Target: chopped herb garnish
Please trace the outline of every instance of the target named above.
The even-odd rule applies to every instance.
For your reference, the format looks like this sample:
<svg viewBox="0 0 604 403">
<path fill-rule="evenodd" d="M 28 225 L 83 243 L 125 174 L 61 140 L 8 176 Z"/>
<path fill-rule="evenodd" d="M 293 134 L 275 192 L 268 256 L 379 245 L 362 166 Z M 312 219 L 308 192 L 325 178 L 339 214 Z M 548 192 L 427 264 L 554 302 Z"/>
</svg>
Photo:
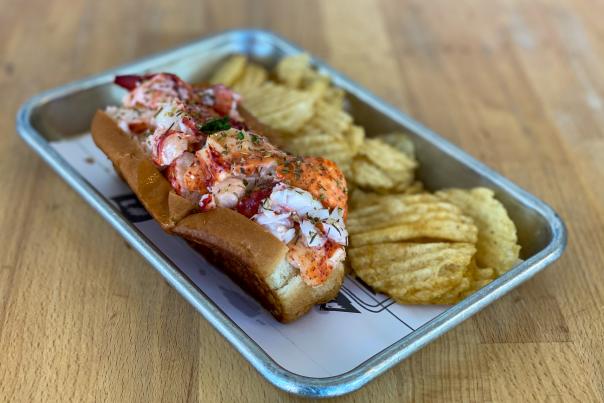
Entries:
<svg viewBox="0 0 604 403">
<path fill-rule="evenodd" d="M 317 235 L 317 232 L 313 232 L 313 235 L 311 236 L 311 240 L 310 238 L 309 244 L 312 244 L 313 241 Z"/>
<path fill-rule="evenodd" d="M 221 118 L 217 118 L 209 121 L 204 124 L 200 127 L 200 130 L 205 133 L 209 134 L 230 129 L 231 127 L 228 117 L 223 117 Z"/>
<path fill-rule="evenodd" d="M 339 234 L 341 235 L 341 231 L 340 230 L 336 225 L 332 225 L 333 227 L 338 233 Z"/>
<path fill-rule="evenodd" d="M 244 133 L 241 131 L 239 131 L 237 135 L 237 139 L 239 140 L 243 140 L 245 136 L 244 137 Z"/>
<path fill-rule="evenodd" d="M 251 134 L 251 140 L 253 143 L 257 143 L 259 140 L 258 136 L 254 134 Z"/>
</svg>

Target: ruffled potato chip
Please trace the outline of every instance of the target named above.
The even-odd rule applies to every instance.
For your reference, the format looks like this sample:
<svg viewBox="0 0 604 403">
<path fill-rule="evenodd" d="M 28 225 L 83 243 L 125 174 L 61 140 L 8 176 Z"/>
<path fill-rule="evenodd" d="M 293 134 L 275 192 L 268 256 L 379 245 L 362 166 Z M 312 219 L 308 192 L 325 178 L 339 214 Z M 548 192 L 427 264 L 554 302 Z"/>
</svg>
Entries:
<svg viewBox="0 0 604 403">
<path fill-rule="evenodd" d="M 282 58 L 277 65 L 275 69 L 277 80 L 290 88 L 299 88 L 306 71 L 310 69 L 310 55 L 303 53 L 296 55 Z"/>
<path fill-rule="evenodd" d="M 377 291 L 387 294 L 400 303 L 425 304 L 447 297 L 452 293 L 457 295 L 469 286 L 469 281 L 465 274 L 476 249 L 472 243 L 386 243 L 382 244 L 356 247 L 349 249 L 350 263 L 355 274 Z"/>
<path fill-rule="evenodd" d="M 315 99 L 311 94 L 306 92 L 293 89 L 267 81 L 246 93 L 243 102 L 244 107 L 263 123 L 275 129 L 292 133 L 297 131 L 313 116 Z"/>
<path fill-rule="evenodd" d="M 509 217 L 505 208 L 499 201 L 494 198 L 494 193 L 491 189 L 483 188 L 475 188 L 470 190 L 458 189 L 449 189 L 436 192 L 437 196 L 457 206 L 467 215 L 473 219 L 478 229 L 476 262 L 479 267 L 494 268 L 499 276 L 506 272 L 518 262 L 520 249 L 517 238 L 516 228 L 513 222 Z"/>
<path fill-rule="evenodd" d="M 414 172 L 417 166 L 417 162 L 402 152 L 378 139 L 365 139 L 363 143 L 359 148 L 358 154 L 353 158 L 352 167 L 353 181 L 360 187 L 367 190 L 371 190 L 379 192 L 387 192 L 395 189 L 400 190 L 410 185 L 414 179 Z"/>
<path fill-rule="evenodd" d="M 232 85 L 233 89 L 241 94 L 246 97 L 248 93 L 258 87 L 267 80 L 268 74 L 267 70 L 263 67 L 257 64 L 253 63 L 248 63 L 245 67 L 242 72 Z"/>
<path fill-rule="evenodd" d="M 378 136 L 379 139 L 397 149 L 402 152 L 410 158 L 415 159 L 415 147 L 412 140 L 410 138 L 406 133 L 398 132 L 383 134 Z"/>
<path fill-rule="evenodd" d="M 350 210 L 347 226 L 350 236 L 350 242 L 352 246 L 358 246 L 388 242 L 409 241 L 415 240 L 422 241 L 426 239 L 443 241 L 475 243 L 477 238 L 477 229 L 472 220 L 468 217 L 462 214 L 460 209 L 452 204 L 441 200 L 435 196 L 427 194 L 401 196 L 395 199 L 386 199 L 369 206 Z"/>
<path fill-rule="evenodd" d="M 223 84 L 227 86 L 232 86 L 235 81 L 240 77 L 243 72 L 247 62 L 245 56 L 241 55 L 235 55 L 228 58 L 213 74 L 208 81 L 212 84 Z"/>
<path fill-rule="evenodd" d="M 425 193 L 424 184 L 420 181 L 416 181 L 405 188 L 401 193 L 383 193 L 369 192 L 356 188 L 351 194 L 349 198 L 349 205 L 353 210 L 365 206 L 369 206 L 380 202 L 384 200 L 401 198 L 403 196 Z"/>
</svg>

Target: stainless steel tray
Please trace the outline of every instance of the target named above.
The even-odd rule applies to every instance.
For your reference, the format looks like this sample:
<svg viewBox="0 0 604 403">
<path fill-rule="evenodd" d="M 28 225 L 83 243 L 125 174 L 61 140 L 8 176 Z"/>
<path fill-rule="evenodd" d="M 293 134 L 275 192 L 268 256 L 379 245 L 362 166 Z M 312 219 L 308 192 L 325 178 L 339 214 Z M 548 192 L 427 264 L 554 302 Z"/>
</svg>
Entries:
<svg viewBox="0 0 604 403">
<path fill-rule="evenodd" d="M 66 161 L 51 147 L 50 142 L 75 136 L 88 131 L 91 118 L 97 109 L 118 102 L 120 92 L 111 83 L 115 74 L 138 73 L 149 71 L 171 71 L 193 81 L 202 81 L 223 58 L 232 53 L 244 53 L 254 60 L 271 67 L 283 55 L 299 53 L 301 49 L 270 32 L 255 30 L 236 30 L 201 39 L 190 44 L 47 91 L 28 100 L 20 109 L 17 116 L 17 129 L 22 138 L 126 239 L 190 303 L 272 384 L 291 393 L 315 397 L 341 395 L 359 388 L 442 334 L 480 310 L 534 275 L 560 256 L 566 246 L 566 230 L 559 216 L 547 205 L 398 110 L 384 102 L 319 60 L 313 60 L 317 68 L 331 76 L 334 83 L 349 93 L 351 111 L 358 123 L 366 127 L 368 134 L 400 130 L 407 131 L 413 138 L 421 165 L 418 175 L 428 188 L 486 186 L 494 189 L 498 197 L 505 205 L 518 228 L 523 262 L 498 279 L 383 350 L 348 372 L 335 376 L 316 378 L 302 376 L 286 370 L 270 357 L 156 247 L 106 198 L 96 190 Z"/>
</svg>

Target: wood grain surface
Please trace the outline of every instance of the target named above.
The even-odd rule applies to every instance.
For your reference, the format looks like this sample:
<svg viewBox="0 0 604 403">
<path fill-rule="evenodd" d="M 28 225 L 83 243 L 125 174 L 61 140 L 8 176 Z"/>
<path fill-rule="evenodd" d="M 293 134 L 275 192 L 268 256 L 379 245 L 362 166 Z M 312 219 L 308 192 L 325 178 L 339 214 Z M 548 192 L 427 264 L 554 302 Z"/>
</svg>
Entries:
<svg viewBox="0 0 604 403">
<path fill-rule="evenodd" d="M 239 27 L 268 28 L 294 41 L 473 154 L 552 205 L 564 218 L 569 228 L 569 247 L 559 262 L 357 392 L 340 399 L 360 401 L 604 401 L 604 99 L 604 1 L 586 0 L 405 0 L 251 1 L 225 0 L 180 2 L 63 0 L 0 0 L 0 303 L 0 401 L 298 401 L 271 386 L 136 253 L 118 234 L 35 155 L 15 134 L 14 117 L 20 103 L 37 92 L 216 31 Z"/>
</svg>

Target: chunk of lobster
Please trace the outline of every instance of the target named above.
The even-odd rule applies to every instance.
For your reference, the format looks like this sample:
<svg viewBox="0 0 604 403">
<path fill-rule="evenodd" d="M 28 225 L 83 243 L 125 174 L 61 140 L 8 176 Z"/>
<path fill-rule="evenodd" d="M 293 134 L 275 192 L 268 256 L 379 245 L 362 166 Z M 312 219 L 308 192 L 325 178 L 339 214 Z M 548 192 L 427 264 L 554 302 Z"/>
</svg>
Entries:
<svg viewBox="0 0 604 403">
<path fill-rule="evenodd" d="M 173 130 L 169 130 L 163 133 L 154 134 L 153 137 L 157 140 L 155 147 L 152 147 L 152 157 L 154 162 L 161 167 L 165 167 L 169 165 L 186 151 L 188 150 L 189 142 L 186 134 L 182 132 Z"/>
<path fill-rule="evenodd" d="M 242 119 L 238 112 L 238 107 L 242 99 L 241 95 L 221 84 L 216 84 L 201 90 L 199 94 L 204 105 L 211 107 L 222 116 L 227 116 L 237 121 L 241 121 Z"/>
<path fill-rule="evenodd" d="M 195 96 L 192 86 L 173 74 L 169 73 L 160 73 L 156 74 L 140 76 L 132 75 L 117 76 L 113 82 L 129 91 L 123 99 L 123 105 L 126 107 L 134 107 L 141 106 L 152 109 L 157 109 L 160 104 L 167 102 L 176 98 L 183 101 L 193 99 Z"/>
</svg>

